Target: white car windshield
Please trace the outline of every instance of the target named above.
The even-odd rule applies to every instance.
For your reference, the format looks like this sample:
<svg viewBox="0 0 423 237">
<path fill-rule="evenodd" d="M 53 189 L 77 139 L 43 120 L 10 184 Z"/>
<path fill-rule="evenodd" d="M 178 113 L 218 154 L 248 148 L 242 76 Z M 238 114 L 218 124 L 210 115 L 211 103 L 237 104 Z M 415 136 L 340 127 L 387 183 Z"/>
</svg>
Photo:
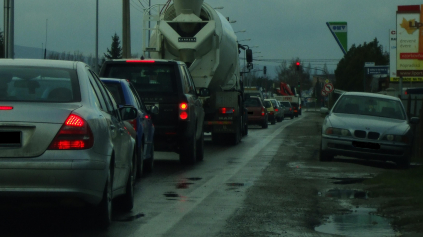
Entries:
<svg viewBox="0 0 423 237">
<path fill-rule="evenodd" d="M 404 110 L 399 101 L 389 99 L 374 97 L 359 96 L 345 95 L 340 98 L 333 110 L 334 113 L 339 113 L 354 114 L 374 116 L 405 120 L 406 116 Z"/>
</svg>

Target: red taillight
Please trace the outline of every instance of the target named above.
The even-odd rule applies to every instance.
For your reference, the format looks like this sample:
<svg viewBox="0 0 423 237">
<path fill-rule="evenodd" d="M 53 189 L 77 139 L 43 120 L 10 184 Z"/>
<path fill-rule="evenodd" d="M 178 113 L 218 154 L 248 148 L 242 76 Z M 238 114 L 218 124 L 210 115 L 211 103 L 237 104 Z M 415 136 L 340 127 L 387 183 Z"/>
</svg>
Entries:
<svg viewBox="0 0 423 237">
<path fill-rule="evenodd" d="M 261 116 L 265 116 L 265 108 L 262 108 Z"/>
<path fill-rule="evenodd" d="M 92 132 L 87 122 L 81 117 L 75 114 L 71 114 L 64 123 L 48 148 L 50 150 L 71 150 L 88 149 L 92 147 L 94 143 L 94 140 Z"/>
<path fill-rule="evenodd" d="M 220 108 L 219 111 L 220 114 L 233 114 L 235 112 L 234 108 L 230 108 L 222 107 L 224 108 Z"/>
<path fill-rule="evenodd" d="M 74 115 L 70 115 L 65 122 L 65 125 L 77 127 L 82 127 L 84 124 L 84 122 L 82 118 L 78 116 Z"/>
<path fill-rule="evenodd" d="M 137 119 L 133 119 L 135 120 L 128 121 L 132 126 L 136 132 L 137 128 Z"/>
<path fill-rule="evenodd" d="M 127 63 L 155 63 L 155 60 L 126 60 Z"/>
<path fill-rule="evenodd" d="M 278 109 L 277 108 L 273 109 L 276 111 L 274 112 L 278 112 Z"/>
<path fill-rule="evenodd" d="M 14 108 L 11 106 L 0 106 L 0 110 L 11 110 Z"/>
<path fill-rule="evenodd" d="M 180 119 L 185 120 L 189 117 L 188 116 L 187 112 L 184 111 L 180 113 Z"/>
<path fill-rule="evenodd" d="M 182 103 L 180 103 L 179 108 L 179 109 L 184 111 L 188 109 L 188 104 L 184 102 Z"/>
<path fill-rule="evenodd" d="M 150 116 L 146 114 L 144 117 L 146 119 L 150 119 Z"/>
</svg>

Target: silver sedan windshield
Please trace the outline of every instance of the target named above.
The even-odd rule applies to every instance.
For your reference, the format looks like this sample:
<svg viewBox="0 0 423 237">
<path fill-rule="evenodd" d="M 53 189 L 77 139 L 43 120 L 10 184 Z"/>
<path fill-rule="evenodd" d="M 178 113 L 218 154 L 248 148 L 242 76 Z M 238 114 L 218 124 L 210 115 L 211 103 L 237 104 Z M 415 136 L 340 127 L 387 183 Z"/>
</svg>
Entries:
<svg viewBox="0 0 423 237">
<path fill-rule="evenodd" d="M 405 120 L 406 116 L 404 110 L 399 101 L 388 99 L 382 98 L 361 96 L 345 95 L 340 98 L 333 110 L 334 113 L 340 113 L 353 114 L 374 116 Z"/>
</svg>

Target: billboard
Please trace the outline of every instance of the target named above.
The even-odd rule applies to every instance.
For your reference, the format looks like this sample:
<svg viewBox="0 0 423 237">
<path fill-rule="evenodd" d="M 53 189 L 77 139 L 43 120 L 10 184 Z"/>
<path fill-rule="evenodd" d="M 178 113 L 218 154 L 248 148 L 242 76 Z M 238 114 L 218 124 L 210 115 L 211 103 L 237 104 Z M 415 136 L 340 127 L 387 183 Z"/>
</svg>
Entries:
<svg viewBox="0 0 423 237">
<path fill-rule="evenodd" d="M 398 77 L 410 78 L 411 81 L 422 81 L 423 73 L 423 24 L 421 23 L 423 20 L 422 6 L 418 5 L 410 5 L 406 6 L 398 6 L 396 30 L 396 72 Z"/>
<path fill-rule="evenodd" d="M 347 37 L 347 22 L 326 22 L 327 25 L 332 34 L 337 42 L 341 49 L 344 54 L 345 55 L 348 50 Z"/>
</svg>

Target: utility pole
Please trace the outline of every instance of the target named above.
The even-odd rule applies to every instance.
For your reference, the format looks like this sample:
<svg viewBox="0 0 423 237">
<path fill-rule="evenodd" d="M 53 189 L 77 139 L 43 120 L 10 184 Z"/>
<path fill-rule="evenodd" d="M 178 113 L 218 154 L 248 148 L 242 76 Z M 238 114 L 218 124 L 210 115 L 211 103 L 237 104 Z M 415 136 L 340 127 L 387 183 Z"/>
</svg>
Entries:
<svg viewBox="0 0 423 237">
<path fill-rule="evenodd" d="M 122 8 L 122 25 L 123 23 L 122 32 L 122 57 L 125 58 L 129 58 L 131 57 L 131 53 L 130 28 L 130 1 L 128 0 L 122 0 L 123 3 Z"/>
<path fill-rule="evenodd" d="M 14 0 L 4 0 L 4 48 L 5 58 L 14 58 Z"/>
<path fill-rule="evenodd" d="M 98 64 L 98 31 L 99 31 L 98 27 L 99 11 L 98 6 L 99 8 L 99 2 L 100 1 L 96 0 L 96 28 L 95 45 L 95 72 L 98 73 L 99 73 Z M 90 61 L 89 63 L 91 63 Z"/>
</svg>

